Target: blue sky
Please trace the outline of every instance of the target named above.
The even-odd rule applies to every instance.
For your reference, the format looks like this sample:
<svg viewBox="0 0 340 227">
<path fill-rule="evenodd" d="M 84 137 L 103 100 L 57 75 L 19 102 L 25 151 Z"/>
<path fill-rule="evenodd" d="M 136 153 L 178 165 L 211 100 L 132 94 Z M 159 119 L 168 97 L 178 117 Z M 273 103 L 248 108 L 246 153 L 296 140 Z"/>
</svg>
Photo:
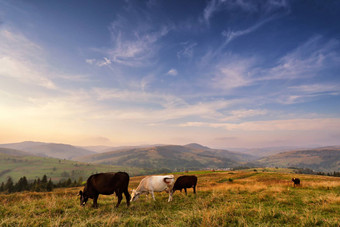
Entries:
<svg viewBox="0 0 340 227">
<path fill-rule="evenodd" d="M 214 147 L 226 148 L 241 147 L 290 146 L 316 146 L 340 144 L 340 1 L 299 1 L 277 0 L 249 1 L 243 0 L 183 1 L 21 1 L 0 0 L 0 143 L 28 140 L 69 143 L 77 145 L 96 145 L 183 144 L 195 142 Z"/>
</svg>

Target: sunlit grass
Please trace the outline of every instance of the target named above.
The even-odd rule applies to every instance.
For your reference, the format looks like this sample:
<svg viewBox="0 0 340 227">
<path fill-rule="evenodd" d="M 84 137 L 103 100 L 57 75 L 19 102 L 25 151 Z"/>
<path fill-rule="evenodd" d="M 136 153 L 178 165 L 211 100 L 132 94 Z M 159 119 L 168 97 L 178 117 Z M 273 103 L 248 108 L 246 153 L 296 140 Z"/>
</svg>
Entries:
<svg viewBox="0 0 340 227">
<path fill-rule="evenodd" d="M 77 193 L 80 188 L 58 189 L 53 192 L 26 192 L 7 195 L 0 193 L 0 225 L 7 226 L 117 226 L 257 226 L 313 226 L 317 225 L 326 226 L 337 226 L 340 222 L 340 179 L 334 177 L 303 175 L 297 175 L 301 180 L 303 186 L 294 188 L 291 181 L 292 173 L 274 172 L 255 172 L 249 171 L 217 172 L 204 171 L 198 174 L 198 184 L 197 195 L 193 194 L 192 189 L 188 189 L 188 196 L 177 191 L 172 202 L 167 203 L 167 193 L 156 193 L 156 201 L 142 196 L 127 209 L 125 197 L 118 208 L 113 208 L 118 199 L 114 196 L 100 196 L 98 201 L 99 209 L 92 209 L 92 199 L 86 207 L 80 207 Z M 132 177 L 129 189 L 135 188 L 143 177 Z M 233 178 L 232 182 L 223 180 Z"/>
</svg>

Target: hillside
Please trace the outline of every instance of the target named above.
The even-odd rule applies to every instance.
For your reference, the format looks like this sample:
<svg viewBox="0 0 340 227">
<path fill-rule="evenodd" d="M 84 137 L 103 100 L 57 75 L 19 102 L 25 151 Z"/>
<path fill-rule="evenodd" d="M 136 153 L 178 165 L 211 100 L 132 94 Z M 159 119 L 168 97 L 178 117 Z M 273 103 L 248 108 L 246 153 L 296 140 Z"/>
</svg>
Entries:
<svg viewBox="0 0 340 227">
<path fill-rule="evenodd" d="M 65 144 L 48 143 L 34 142 L 26 141 L 26 142 L 6 144 L 0 144 L 0 147 L 5 148 L 15 149 L 27 152 L 31 154 L 43 157 L 51 157 L 55 158 L 71 160 L 81 156 L 95 154 L 95 152 L 86 149 Z"/>
<path fill-rule="evenodd" d="M 18 150 L 6 148 L 1 148 L 0 146 L 0 154 L 3 154 L 17 156 L 25 156 L 30 155 L 29 153 Z"/>
<path fill-rule="evenodd" d="M 0 152 L 0 183 L 6 181 L 8 176 L 11 176 L 14 181 L 16 181 L 21 177 L 25 176 L 29 179 L 35 179 L 41 177 L 45 174 L 49 177 L 54 181 L 58 181 L 62 179 L 72 178 L 73 179 L 77 179 L 82 176 L 84 180 L 90 175 L 97 172 L 107 172 L 126 171 L 132 175 L 144 174 L 146 173 L 143 169 L 132 167 L 112 166 L 95 164 L 91 164 L 83 163 L 75 161 L 63 160 L 53 158 L 33 156 L 28 156 L 21 153 L 15 153 L 19 155 L 10 155 L 4 152 Z M 0 151 L 4 151 L 1 148 Z"/>
<path fill-rule="evenodd" d="M 340 178 L 323 176 L 294 174 L 284 169 L 267 169 L 253 169 L 238 171 L 198 171 L 186 173 L 174 173 L 176 178 L 184 174 L 194 175 L 198 177 L 197 193 L 195 196 L 192 189 L 188 189 L 188 196 L 183 192 L 176 191 L 173 196 L 173 201 L 167 202 L 168 194 L 164 192 L 155 193 L 156 201 L 151 200 L 150 196 L 141 195 L 138 201 L 131 202 L 130 208 L 126 208 L 126 198 L 124 197 L 119 207 L 114 208 L 118 198 L 114 195 L 100 195 L 98 201 L 99 208 L 95 209 L 91 207 L 93 200 L 89 200 L 85 207 L 79 206 L 79 199 L 76 195 L 83 187 L 63 189 L 56 189 L 52 192 L 26 192 L 10 194 L 0 194 L 0 226 L 152 226 L 208 226 L 212 227 L 223 226 L 338 226 L 340 222 Z M 144 176 L 130 177 L 129 192 L 136 187 Z M 301 186 L 294 188 L 291 181 L 291 177 L 297 177 L 301 179 Z"/>
<path fill-rule="evenodd" d="M 215 150 L 196 144 L 192 144 L 184 146 L 174 145 L 168 145 L 149 147 L 118 150 L 78 158 L 77 160 L 85 162 L 90 162 L 104 164 L 131 166 L 134 166 L 142 168 L 164 168 L 172 170 L 179 169 L 191 169 L 214 168 L 228 168 L 236 166 L 240 162 L 249 160 L 253 156 L 240 154 L 223 150 Z"/>
<path fill-rule="evenodd" d="M 281 167 L 289 167 L 308 168 L 312 169 L 316 171 L 322 171 L 326 172 L 333 171 L 340 171 L 340 147 L 322 147 L 324 148 L 310 149 L 285 152 L 263 158 L 253 163 L 253 164 L 258 165 L 276 167 L 274 166 Z"/>
<path fill-rule="evenodd" d="M 203 146 L 199 144 L 193 143 L 191 144 L 185 145 L 185 147 L 193 149 L 192 152 L 199 154 L 213 156 L 230 159 L 234 161 L 239 162 L 252 161 L 257 159 L 257 156 L 255 156 L 250 154 L 246 154 L 237 152 L 234 152 L 222 149 L 214 149 L 204 146 Z"/>
</svg>

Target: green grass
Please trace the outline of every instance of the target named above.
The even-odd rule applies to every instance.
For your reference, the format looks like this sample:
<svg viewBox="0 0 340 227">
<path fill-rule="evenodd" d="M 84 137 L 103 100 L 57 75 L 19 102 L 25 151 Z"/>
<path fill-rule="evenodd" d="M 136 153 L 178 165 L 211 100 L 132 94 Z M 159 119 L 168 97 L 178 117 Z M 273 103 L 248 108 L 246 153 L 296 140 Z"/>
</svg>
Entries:
<svg viewBox="0 0 340 227">
<path fill-rule="evenodd" d="M 198 175 L 198 186 L 196 195 L 192 194 L 192 189 L 188 189 L 188 196 L 177 191 L 172 202 L 167 202 L 168 195 L 164 193 L 156 193 L 156 201 L 142 195 L 139 200 L 132 203 L 127 209 L 125 197 L 119 208 L 113 208 L 117 200 L 115 196 L 100 196 L 98 201 L 99 209 L 91 208 L 92 200 L 84 207 L 79 207 L 79 199 L 76 195 L 80 188 L 61 189 L 48 193 L 34 193 L 30 192 L 18 193 L 8 195 L 0 194 L 0 225 L 5 226 L 338 226 L 340 222 L 340 178 L 322 176 L 302 175 L 293 175 L 301 179 L 302 186 L 293 188 L 290 180 L 293 174 L 281 172 L 258 172 L 255 176 L 253 170 L 247 171 L 220 172 L 202 171 Z M 131 177 L 130 189 L 135 188 L 143 177 Z M 227 179 L 233 175 L 233 182 L 224 182 L 223 179 Z M 183 174 L 175 173 L 176 177 Z"/>
<path fill-rule="evenodd" d="M 146 172 L 139 168 L 129 167 L 113 166 L 82 163 L 80 162 L 66 160 L 62 160 L 53 158 L 49 158 L 30 156 L 12 156 L 4 154 L 0 154 L 0 182 L 6 182 L 8 176 L 11 176 L 15 183 L 20 177 L 24 176 L 28 179 L 35 179 L 39 177 L 41 178 L 45 174 L 54 181 L 58 181 L 63 178 L 67 178 L 69 177 L 77 179 L 80 175 L 85 179 L 90 175 L 97 172 L 110 172 L 125 171 L 132 175 L 142 174 Z"/>
</svg>

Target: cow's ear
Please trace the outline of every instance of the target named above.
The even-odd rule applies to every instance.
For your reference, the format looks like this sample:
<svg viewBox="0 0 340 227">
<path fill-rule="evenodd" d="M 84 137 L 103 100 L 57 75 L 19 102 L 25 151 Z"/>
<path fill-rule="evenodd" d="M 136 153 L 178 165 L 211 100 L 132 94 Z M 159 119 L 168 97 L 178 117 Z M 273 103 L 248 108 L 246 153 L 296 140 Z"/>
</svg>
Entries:
<svg viewBox="0 0 340 227">
<path fill-rule="evenodd" d="M 78 195 L 82 196 L 83 194 L 84 193 L 80 190 Z"/>
</svg>

